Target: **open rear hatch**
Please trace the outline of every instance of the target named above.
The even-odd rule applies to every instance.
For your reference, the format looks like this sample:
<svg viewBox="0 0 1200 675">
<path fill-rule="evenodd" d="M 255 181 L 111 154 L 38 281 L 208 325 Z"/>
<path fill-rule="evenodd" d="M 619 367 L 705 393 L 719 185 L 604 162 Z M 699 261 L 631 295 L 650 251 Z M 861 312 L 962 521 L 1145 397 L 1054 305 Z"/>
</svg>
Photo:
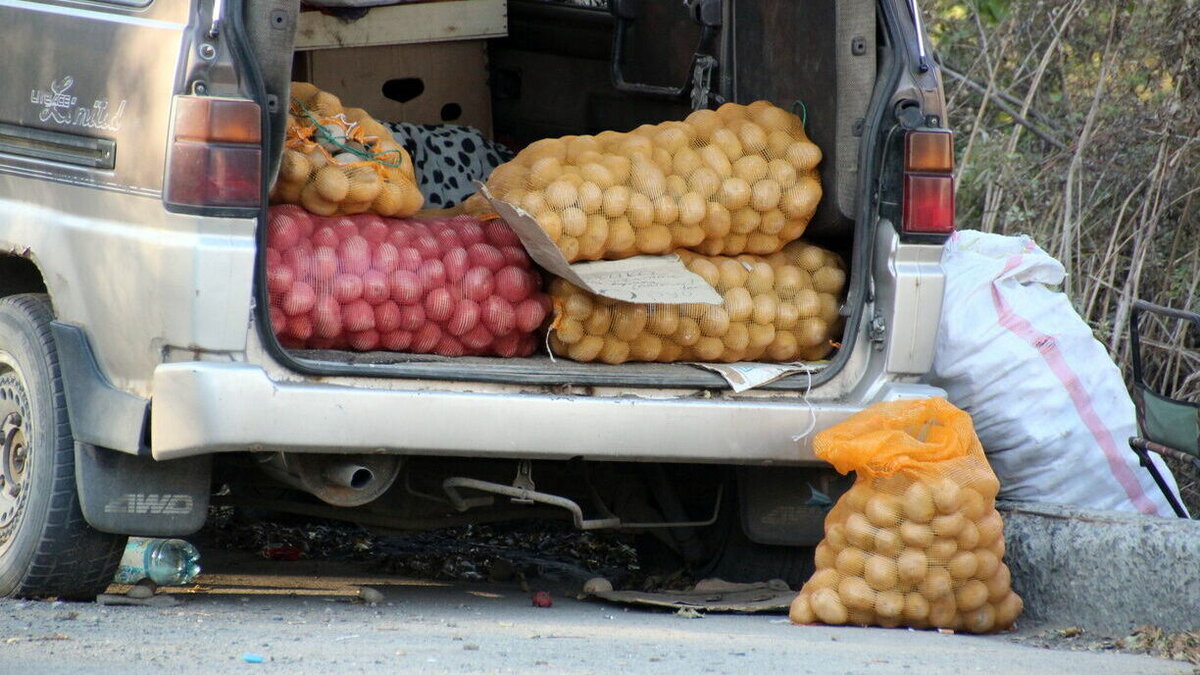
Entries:
<svg viewBox="0 0 1200 675">
<path fill-rule="evenodd" d="M 455 69 L 485 67 L 480 61 L 440 68 L 441 77 L 484 82 L 492 129 L 481 131 L 517 149 L 545 137 L 629 130 L 638 125 L 683 119 L 695 108 L 767 100 L 799 116 L 809 137 L 824 153 L 819 169 L 824 194 L 803 238 L 840 255 L 846 268 L 846 288 L 839 311 L 845 328 L 833 354 L 765 387 L 778 390 L 808 390 L 832 378 L 844 365 L 858 339 L 867 294 L 870 239 L 863 195 L 870 187 L 859 182 L 860 140 L 876 83 L 878 29 L 872 0 L 793 2 L 788 1 L 659 3 L 610 0 L 614 6 L 593 8 L 552 0 L 508 0 L 507 36 L 477 41 L 486 55 L 486 72 L 455 75 Z M 258 316 L 264 344 L 278 361 L 303 374 L 387 377 L 517 384 L 722 389 L 728 386 L 719 374 L 684 363 L 582 363 L 548 355 L 544 333 L 534 356 L 514 358 L 427 355 L 398 352 L 284 348 L 271 332 L 265 283 L 259 283 Z M 295 9 L 285 2 L 273 2 L 266 18 L 250 19 L 256 10 L 246 9 L 247 36 L 258 57 L 264 98 L 271 104 L 272 179 L 278 167 L 289 80 L 311 78 L 318 87 L 334 91 L 379 91 L 397 101 L 397 85 L 386 63 L 334 74 L 319 65 L 331 52 L 304 48 L 313 32 L 300 29 L 296 51 L 275 28 L 292 20 Z M 454 0 L 436 5 L 467 7 L 493 0 Z M 355 21 L 370 22 L 383 15 L 374 9 Z M 345 53 L 379 47 L 344 46 Z M 370 52 L 360 52 L 357 63 L 370 62 Z M 387 122 L 388 111 L 367 110 Z M 259 280 L 265 280 L 265 263 L 260 260 Z M 369 105 L 343 96 L 347 105 Z M 403 45 L 408 51 L 425 45 Z"/>
</svg>

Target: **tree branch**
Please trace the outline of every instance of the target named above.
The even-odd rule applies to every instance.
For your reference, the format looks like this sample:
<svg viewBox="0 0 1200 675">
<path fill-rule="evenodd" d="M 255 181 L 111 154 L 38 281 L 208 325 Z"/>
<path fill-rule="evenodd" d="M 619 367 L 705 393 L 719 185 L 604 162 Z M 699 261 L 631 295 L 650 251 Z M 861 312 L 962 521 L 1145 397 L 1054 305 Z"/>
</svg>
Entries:
<svg viewBox="0 0 1200 675">
<path fill-rule="evenodd" d="M 1068 146 L 1051 136 L 1048 132 L 1022 115 L 1006 102 L 1001 94 L 994 90 L 990 90 L 963 75 L 943 65 L 939 66 L 943 72 L 974 90 L 989 97 L 995 105 L 1032 133 L 1042 140 L 1060 150 L 1066 151 Z"/>
</svg>

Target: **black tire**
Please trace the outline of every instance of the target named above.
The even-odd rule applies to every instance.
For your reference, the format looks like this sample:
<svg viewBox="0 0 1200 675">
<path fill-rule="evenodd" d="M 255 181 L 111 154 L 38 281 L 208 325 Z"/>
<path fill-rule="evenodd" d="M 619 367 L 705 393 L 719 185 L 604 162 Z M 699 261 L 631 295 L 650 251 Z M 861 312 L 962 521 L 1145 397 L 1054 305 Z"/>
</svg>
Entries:
<svg viewBox="0 0 1200 675">
<path fill-rule="evenodd" d="M 0 298 L 0 500 L 0 597 L 56 597 L 64 599 L 92 599 L 110 584 L 127 540 L 124 536 L 102 533 L 88 526 L 80 509 L 75 476 L 74 447 L 54 340 L 49 327 L 53 316 L 47 296 L 39 294 L 22 294 Z"/>
</svg>

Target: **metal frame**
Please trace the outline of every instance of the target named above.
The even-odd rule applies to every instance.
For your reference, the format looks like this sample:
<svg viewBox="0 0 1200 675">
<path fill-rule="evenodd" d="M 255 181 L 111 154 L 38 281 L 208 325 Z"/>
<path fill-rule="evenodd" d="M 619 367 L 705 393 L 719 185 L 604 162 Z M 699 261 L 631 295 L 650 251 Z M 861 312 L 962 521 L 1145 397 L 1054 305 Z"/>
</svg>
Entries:
<svg viewBox="0 0 1200 675">
<path fill-rule="evenodd" d="M 1133 306 L 1130 319 L 1131 359 L 1133 375 L 1134 398 L 1140 433 L 1144 433 L 1145 425 L 1144 399 L 1140 393 L 1149 391 L 1163 398 L 1168 398 L 1150 388 L 1144 379 L 1141 355 L 1140 320 L 1143 312 L 1190 322 L 1200 331 L 1200 314 L 1158 305 L 1137 299 Z M 1178 517 L 1186 519 L 1190 516 L 1167 484 L 1161 473 L 1151 460 L 1149 453 L 1154 453 L 1188 463 L 1200 470 L 1200 444 L 1189 452 L 1175 448 L 1139 436 L 1128 439 L 1131 449 L 1138 456 L 1140 465 L 1147 469 Z M 1170 400 L 1196 408 L 1200 407 L 1185 401 Z"/>
</svg>

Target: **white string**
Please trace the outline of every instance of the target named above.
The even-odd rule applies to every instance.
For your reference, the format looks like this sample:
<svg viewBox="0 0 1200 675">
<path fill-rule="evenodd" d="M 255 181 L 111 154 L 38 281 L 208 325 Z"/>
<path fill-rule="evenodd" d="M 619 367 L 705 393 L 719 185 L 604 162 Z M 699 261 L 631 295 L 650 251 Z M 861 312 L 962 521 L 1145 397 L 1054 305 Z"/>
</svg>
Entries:
<svg viewBox="0 0 1200 675">
<path fill-rule="evenodd" d="M 547 332 L 544 341 L 544 345 L 549 358 L 552 363 L 556 363 L 556 359 L 550 344 L 550 333 L 553 328 L 547 329 Z"/>
<path fill-rule="evenodd" d="M 793 442 L 799 442 L 809 435 L 814 431 L 817 424 L 817 417 L 815 407 L 808 397 L 811 391 L 812 381 L 812 368 L 806 368 L 807 382 L 802 398 L 802 402 L 807 406 L 810 414 L 809 422 L 805 430 L 798 434 L 792 436 Z"/>
</svg>

